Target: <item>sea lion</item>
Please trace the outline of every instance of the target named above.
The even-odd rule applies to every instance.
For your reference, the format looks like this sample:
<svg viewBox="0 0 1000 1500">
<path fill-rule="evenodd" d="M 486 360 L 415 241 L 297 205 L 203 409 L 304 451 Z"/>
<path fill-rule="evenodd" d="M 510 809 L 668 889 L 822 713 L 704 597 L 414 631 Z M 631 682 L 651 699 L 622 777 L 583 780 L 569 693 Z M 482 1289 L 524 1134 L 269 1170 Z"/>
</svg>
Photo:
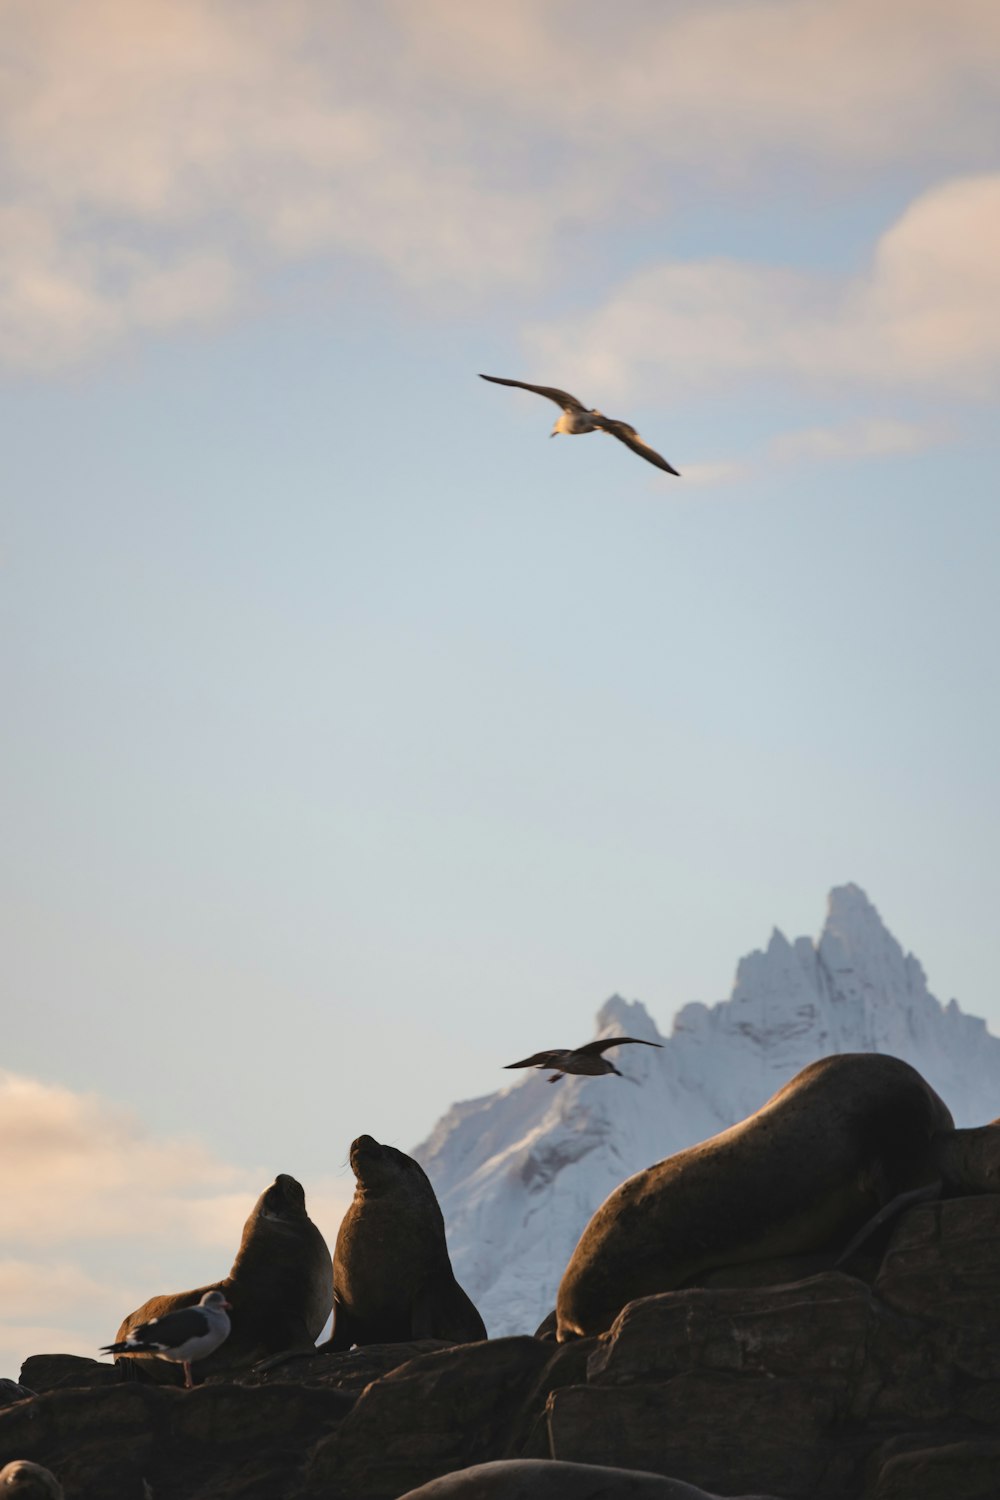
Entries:
<svg viewBox="0 0 1000 1500">
<path fill-rule="evenodd" d="M 349 1349 L 353 1345 L 435 1338 L 461 1343 L 486 1339 L 486 1329 L 473 1303 L 455 1279 L 447 1249 L 444 1220 L 431 1183 L 417 1161 L 399 1150 L 363 1134 L 351 1144 L 350 1160 L 357 1182 L 354 1198 L 341 1224 L 334 1251 L 333 1282 L 334 1323 L 331 1337 L 321 1348 L 332 1351 Z"/>
<path fill-rule="evenodd" d="M 716 1496 L 687 1482 L 642 1471 L 554 1460 L 516 1459 L 492 1461 L 456 1471 L 435 1479 L 401 1496 L 399 1500 L 721 1500 Z M 755 1495 L 732 1498 L 736 1500 L 773 1500 L 773 1497 Z"/>
<path fill-rule="evenodd" d="M 14 1500 L 63 1500 L 64 1490 L 59 1482 L 49 1469 L 27 1460 L 14 1460 L 0 1469 L 0 1498 Z"/>
<path fill-rule="evenodd" d="M 154 1296 L 124 1319 L 115 1341 L 124 1341 L 135 1327 L 197 1302 L 209 1291 L 222 1291 L 230 1307 L 231 1334 L 216 1352 L 195 1364 L 200 1375 L 251 1364 L 256 1360 L 288 1349 L 311 1348 L 324 1326 L 332 1306 L 332 1259 L 323 1236 L 307 1215 L 303 1188 L 293 1177 L 281 1173 L 259 1198 L 245 1224 L 239 1249 L 227 1278 L 179 1293 Z M 123 1355 L 125 1366 L 142 1366 L 142 1377 L 162 1383 L 177 1383 L 180 1373 L 154 1355 Z"/>
<path fill-rule="evenodd" d="M 565 1271 L 557 1295 L 557 1336 L 560 1341 L 605 1331 L 628 1301 L 681 1287 L 715 1268 L 854 1245 L 864 1224 L 899 1195 L 939 1183 L 945 1191 L 970 1193 L 1000 1191 L 1000 1124 L 955 1131 L 949 1109 L 915 1069 L 898 1059 L 879 1054 L 843 1054 L 822 1059 L 805 1068 L 749 1118 L 700 1144 L 672 1156 L 630 1177 L 607 1198 L 588 1223 Z"/>
</svg>

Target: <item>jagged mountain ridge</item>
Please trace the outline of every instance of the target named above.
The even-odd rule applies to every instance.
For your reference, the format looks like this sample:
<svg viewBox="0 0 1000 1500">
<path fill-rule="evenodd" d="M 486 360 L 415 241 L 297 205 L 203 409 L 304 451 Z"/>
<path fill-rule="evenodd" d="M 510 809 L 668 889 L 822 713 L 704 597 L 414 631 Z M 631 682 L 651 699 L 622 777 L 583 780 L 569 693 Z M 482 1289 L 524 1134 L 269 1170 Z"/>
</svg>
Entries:
<svg viewBox="0 0 1000 1500">
<path fill-rule="evenodd" d="M 662 1036 L 643 1005 L 614 996 L 597 1012 L 598 1035 L 625 1034 L 663 1043 L 663 1049 L 629 1048 L 615 1054 L 616 1066 L 639 1088 L 613 1078 L 567 1078 L 553 1087 L 537 1072 L 492 1095 L 452 1106 L 414 1153 L 431 1176 L 444 1211 L 455 1274 L 477 1304 L 492 1336 L 533 1330 L 554 1304 L 555 1287 L 580 1234 L 593 1211 L 625 1177 L 746 1117 L 807 1063 L 832 1052 L 869 1051 L 894 1054 L 916 1066 L 948 1103 L 959 1125 L 980 1124 L 1000 1114 L 1000 1040 L 989 1033 L 983 1020 L 964 1014 L 953 999 L 944 1006 L 929 992 L 920 962 L 899 946 L 860 887 L 848 884 L 830 892 L 826 922 L 818 942 L 804 937 L 791 943 L 775 928 L 767 948 L 741 959 L 730 998 L 712 1006 L 691 1002 L 677 1013 L 670 1036 Z"/>
</svg>

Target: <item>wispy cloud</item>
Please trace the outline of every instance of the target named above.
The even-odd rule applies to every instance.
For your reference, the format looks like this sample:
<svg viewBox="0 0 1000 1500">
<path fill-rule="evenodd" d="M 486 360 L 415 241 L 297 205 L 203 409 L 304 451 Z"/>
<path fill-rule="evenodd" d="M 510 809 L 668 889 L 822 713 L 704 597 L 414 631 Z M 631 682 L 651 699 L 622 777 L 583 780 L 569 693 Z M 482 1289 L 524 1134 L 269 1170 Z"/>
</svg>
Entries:
<svg viewBox="0 0 1000 1500">
<path fill-rule="evenodd" d="M 946 439 L 946 431 L 939 425 L 930 426 L 890 419 L 866 419 L 834 427 L 815 427 L 779 434 L 767 444 L 766 455 L 770 462 L 793 464 L 801 461 L 847 459 L 921 451 Z"/>
<path fill-rule="evenodd" d="M 227 316 L 246 308 L 276 267 L 307 258 L 326 262 L 342 281 L 355 262 L 374 267 L 409 289 L 463 298 L 558 277 L 571 226 L 609 224 L 621 210 L 664 213 L 678 193 L 674 169 L 749 183 L 779 152 L 838 162 L 983 160 L 981 144 L 1000 128 L 995 78 L 1000 59 L 1000 13 L 982 0 L 890 0 L 876 8 L 856 0 L 717 0 L 667 7 L 639 4 L 608 48 L 605 9 L 590 0 L 515 0 L 496 8 L 427 1 L 298 0 L 294 5 L 247 7 L 238 0 L 8 0 L 4 13 L 7 70 L 0 74 L 0 169 L 6 206 L 0 238 L 0 362 L 46 369 L 86 356 L 138 333 Z M 736 268 L 721 266 L 717 313 L 721 324 L 741 303 Z M 781 278 L 756 290 L 785 299 L 794 292 Z M 693 267 L 686 272 L 696 303 L 706 298 Z"/>
<path fill-rule="evenodd" d="M 253 1185 L 247 1172 L 220 1161 L 197 1141 L 161 1139 L 151 1136 L 134 1116 L 97 1097 L 4 1072 L 0 1076 L 0 1128 L 6 1143 L 0 1167 L 0 1190 L 4 1203 L 4 1236 L 7 1244 L 56 1243 L 114 1236 L 142 1239 L 162 1234 L 167 1223 L 176 1226 L 175 1231 L 212 1245 L 229 1240 L 240 1225 L 239 1206 Z"/>
<path fill-rule="evenodd" d="M 992 393 L 1000 377 L 1000 174 L 950 181 L 919 197 L 877 241 L 867 268 L 854 276 L 835 278 L 723 260 L 667 263 L 648 268 L 621 285 L 598 311 L 530 330 L 528 342 L 537 364 L 555 381 L 562 370 L 620 397 L 638 390 L 650 394 L 736 386 L 762 376 L 814 385 L 863 384 L 982 396 Z"/>
<path fill-rule="evenodd" d="M 892 419 L 857 419 L 834 426 L 817 426 L 778 433 L 749 453 L 733 459 L 686 463 L 683 472 L 686 487 L 706 488 L 728 486 L 756 475 L 767 475 L 779 470 L 820 463 L 855 460 L 895 454 L 919 452 L 949 439 L 948 429 L 939 423 L 922 424 Z"/>
<path fill-rule="evenodd" d="M 454 88 L 489 97 L 490 109 L 546 123 L 561 136 L 586 140 L 591 146 L 628 141 L 643 167 L 651 161 L 689 161 L 712 171 L 771 152 L 819 154 L 828 160 L 942 160 L 949 152 L 980 147 L 985 121 L 999 118 L 994 79 L 1000 59 L 1000 12 L 987 0 L 883 0 L 877 7 L 860 0 L 725 0 L 631 6 L 609 45 L 606 8 L 595 0 L 509 0 L 503 7 L 457 6 L 450 0 L 431 0 L 417 8 L 397 0 L 396 12 L 424 66 L 447 72 Z"/>
<path fill-rule="evenodd" d="M 15 1 L 5 11 L 5 34 L 15 61 L 0 97 L 6 212 L 0 242 L 0 361 L 46 369 L 106 346 L 135 331 L 216 318 L 240 303 L 241 290 L 284 261 L 335 254 L 373 263 L 410 285 L 472 290 L 536 276 L 560 196 L 539 198 L 532 183 L 475 171 L 461 121 L 426 113 L 401 71 L 388 66 L 380 87 L 367 88 L 373 58 L 384 56 L 384 36 L 372 36 L 365 11 L 355 5 L 258 7 L 190 0 L 98 0 L 82 9 L 63 0 Z"/>
</svg>

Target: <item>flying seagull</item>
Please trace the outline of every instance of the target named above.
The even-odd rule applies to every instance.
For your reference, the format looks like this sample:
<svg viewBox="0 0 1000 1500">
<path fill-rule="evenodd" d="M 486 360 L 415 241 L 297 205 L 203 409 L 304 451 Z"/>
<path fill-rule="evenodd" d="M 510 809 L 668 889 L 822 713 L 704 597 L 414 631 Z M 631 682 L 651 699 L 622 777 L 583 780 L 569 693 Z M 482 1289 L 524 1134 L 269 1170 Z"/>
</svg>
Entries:
<svg viewBox="0 0 1000 1500">
<path fill-rule="evenodd" d="M 210 1290 L 204 1294 L 198 1304 L 176 1309 L 133 1328 L 124 1340 L 102 1348 L 101 1352 L 113 1354 L 151 1354 L 183 1364 L 186 1388 L 192 1388 L 191 1362 L 212 1354 L 228 1337 L 231 1327 L 228 1312 L 231 1305 L 220 1290 Z"/>
<path fill-rule="evenodd" d="M 605 1050 L 624 1044 L 638 1044 L 662 1047 L 659 1043 L 633 1038 L 616 1036 L 593 1041 L 575 1049 L 556 1049 L 539 1052 L 523 1060 L 504 1066 L 510 1068 L 533 1067 L 556 1070 L 548 1082 L 557 1082 L 563 1074 L 599 1075 L 610 1074 L 624 1076 L 610 1061 L 601 1055 Z"/>
<path fill-rule="evenodd" d="M 556 388 L 481 374 L 480 378 L 491 382 L 523 389 L 542 395 L 562 408 L 561 413 L 549 436 L 560 434 L 575 435 L 599 430 L 612 435 L 641 457 L 668 473 L 680 477 L 679 472 L 645 442 L 633 427 L 624 421 L 607 417 L 596 409 L 588 409 L 576 398 L 569 393 Z"/>
</svg>

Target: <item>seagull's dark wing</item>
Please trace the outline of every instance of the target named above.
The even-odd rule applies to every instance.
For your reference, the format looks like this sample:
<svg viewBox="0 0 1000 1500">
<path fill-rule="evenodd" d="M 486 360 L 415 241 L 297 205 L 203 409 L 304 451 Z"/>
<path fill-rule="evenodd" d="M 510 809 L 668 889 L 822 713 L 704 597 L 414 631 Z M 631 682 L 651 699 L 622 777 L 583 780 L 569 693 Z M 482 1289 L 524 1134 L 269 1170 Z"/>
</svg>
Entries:
<svg viewBox="0 0 1000 1500">
<path fill-rule="evenodd" d="M 612 1037 L 596 1040 L 577 1048 L 573 1049 L 576 1054 L 583 1055 L 600 1055 L 607 1049 L 624 1044 L 638 1044 L 649 1045 L 662 1048 L 662 1044 L 640 1039 L 625 1037 Z"/>
<path fill-rule="evenodd" d="M 601 430 L 615 437 L 640 456 L 669 474 L 680 477 L 679 472 L 668 463 L 665 459 L 642 440 L 636 430 L 626 422 L 602 416 L 595 420 L 595 425 Z"/>
<path fill-rule="evenodd" d="M 211 1330 L 211 1323 L 199 1307 L 188 1307 L 171 1311 L 160 1318 L 138 1325 L 130 1330 L 125 1339 L 117 1344 L 105 1347 L 104 1352 L 121 1352 L 130 1347 L 151 1351 L 177 1348 L 191 1339 L 203 1336 Z"/>
<path fill-rule="evenodd" d="M 507 1068 L 517 1068 L 534 1066 L 545 1067 L 552 1067 L 557 1066 L 559 1062 L 566 1054 L 566 1049 L 558 1049 L 539 1052 L 521 1061 L 508 1065 L 503 1065 Z"/>
<path fill-rule="evenodd" d="M 481 373 L 479 377 L 491 382 L 524 389 L 541 395 L 551 400 L 565 410 L 574 410 L 582 412 L 587 410 L 581 402 L 569 393 L 553 387 L 532 384 L 517 380 L 489 376 Z"/>
</svg>

